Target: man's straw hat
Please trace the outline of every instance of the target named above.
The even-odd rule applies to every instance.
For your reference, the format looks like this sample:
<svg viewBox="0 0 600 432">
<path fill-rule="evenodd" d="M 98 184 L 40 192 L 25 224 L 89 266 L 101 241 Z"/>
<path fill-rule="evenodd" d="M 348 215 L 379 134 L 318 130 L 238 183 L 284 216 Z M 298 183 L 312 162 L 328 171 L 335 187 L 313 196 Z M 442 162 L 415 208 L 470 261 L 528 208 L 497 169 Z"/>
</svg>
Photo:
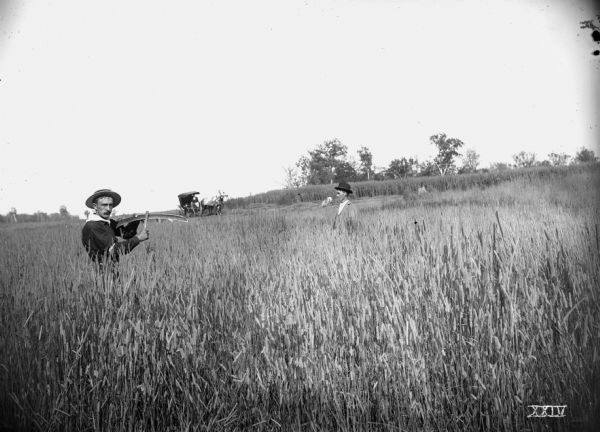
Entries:
<svg viewBox="0 0 600 432">
<path fill-rule="evenodd" d="M 102 189 L 95 192 L 85 201 L 85 205 L 89 208 L 93 208 L 93 204 L 96 199 L 102 197 L 113 197 L 113 207 L 118 206 L 121 201 L 121 196 L 117 193 L 109 189 Z"/>
</svg>

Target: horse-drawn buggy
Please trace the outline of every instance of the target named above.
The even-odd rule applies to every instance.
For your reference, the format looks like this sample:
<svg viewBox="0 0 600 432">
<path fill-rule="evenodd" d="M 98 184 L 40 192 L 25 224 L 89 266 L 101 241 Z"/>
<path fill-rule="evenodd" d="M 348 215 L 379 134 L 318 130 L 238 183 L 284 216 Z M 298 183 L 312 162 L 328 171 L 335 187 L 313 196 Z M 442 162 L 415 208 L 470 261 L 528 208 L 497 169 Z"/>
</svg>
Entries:
<svg viewBox="0 0 600 432">
<path fill-rule="evenodd" d="M 179 210 L 182 215 L 188 217 L 200 216 L 202 213 L 200 205 L 198 198 L 199 192 L 195 191 L 187 192 L 178 195 L 179 203 Z"/>
<path fill-rule="evenodd" d="M 203 198 L 199 200 L 198 196 L 200 192 L 194 191 L 178 194 L 179 204 L 179 210 L 181 215 L 188 217 L 211 215 L 221 215 L 227 195 L 219 191 L 219 194 L 209 198 Z"/>
</svg>

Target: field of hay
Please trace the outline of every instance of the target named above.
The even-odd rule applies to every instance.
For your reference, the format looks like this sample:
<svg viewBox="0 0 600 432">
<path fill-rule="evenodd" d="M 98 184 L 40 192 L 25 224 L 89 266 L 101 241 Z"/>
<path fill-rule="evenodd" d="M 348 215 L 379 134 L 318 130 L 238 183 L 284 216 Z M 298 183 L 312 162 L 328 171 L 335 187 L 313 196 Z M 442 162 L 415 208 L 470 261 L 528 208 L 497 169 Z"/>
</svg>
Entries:
<svg viewBox="0 0 600 432">
<path fill-rule="evenodd" d="M 306 202 L 279 208 L 227 209 L 222 217 L 197 218 L 186 224 L 151 224 L 151 239 L 121 260 L 119 278 L 98 277 L 89 264 L 80 241 L 81 224 L 16 225 L 0 228 L 0 428 L 35 430 L 177 431 L 264 430 L 541 430 L 546 427 L 568 430 L 586 425 L 592 412 L 600 411 L 600 229 L 598 196 L 600 172 L 594 169 L 542 181 L 520 179 L 486 188 L 432 193 L 409 201 L 400 195 L 356 200 L 361 216 L 359 223 L 332 232 L 333 209 Z M 565 418 L 528 419 L 529 405 L 567 405 Z"/>
</svg>

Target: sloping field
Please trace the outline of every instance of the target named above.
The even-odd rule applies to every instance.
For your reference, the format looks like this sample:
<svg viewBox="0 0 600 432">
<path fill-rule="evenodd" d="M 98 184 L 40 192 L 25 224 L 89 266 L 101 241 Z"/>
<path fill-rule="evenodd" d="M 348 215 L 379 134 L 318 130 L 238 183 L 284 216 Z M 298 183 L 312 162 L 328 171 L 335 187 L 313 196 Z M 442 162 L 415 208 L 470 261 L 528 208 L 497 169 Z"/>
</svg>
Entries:
<svg viewBox="0 0 600 432">
<path fill-rule="evenodd" d="M 280 208 L 227 211 L 223 217 L 197 218 L 186 224 L 151 224 L 151 240 L 123 258 L 118 279 L 98 277 L 89 264 L 80 241 L 81 224 L 13 227 L 0 230 L 0 426 L 45 430 L 488 430 L 540 430 L 545 427 L 569 430 L 589 423 L 591 413 L 599 412 L 600 368 L 600 228 L 598 218 L 598 170 L 588 170 L 541 181 L 518 179 L 488 188 L 437 192 L 421 197 L 392 196 L 358 200 L 361 220 L 334 233 L 331 228 L 334 209 L 306 203 Z M 529 419 L 530 405 L 567 405 L 564 418 Z"/>
<path fill-rule="evenodd" d="M 509 183 L 535 183 L 539 185 L 551 183 L 567 183 L 575 179 L 589 177 L 592 173 L 598 171 L 600 163 L 564 166 L 520 168 L 486 173 L 485 172 L 457 175 L 425 177 L 410 177 L 391 180 L 353 182 L 352 187 L 355 197 L 362 198 L 381 196 L 401 196 L 408 200 L 416 200 L 418 188 L 423 187 L 432 192 L 462 191 L 478 189 L 486 189 Z M 230 208 L 252 208 L 262 205 L 274 205 L 278 206 L 289 205 L 298 201 L 309 202 L 321 201 L 326 197 L 335 195 L 334 185 L 320 184 L 322 185 L 310 185 L 295 189 L 289 189 L 275 190 L 246 197 L 229 199 L 226 205 Z M 298 199 L 300 193 L 302 200 Z"/>
</svg>

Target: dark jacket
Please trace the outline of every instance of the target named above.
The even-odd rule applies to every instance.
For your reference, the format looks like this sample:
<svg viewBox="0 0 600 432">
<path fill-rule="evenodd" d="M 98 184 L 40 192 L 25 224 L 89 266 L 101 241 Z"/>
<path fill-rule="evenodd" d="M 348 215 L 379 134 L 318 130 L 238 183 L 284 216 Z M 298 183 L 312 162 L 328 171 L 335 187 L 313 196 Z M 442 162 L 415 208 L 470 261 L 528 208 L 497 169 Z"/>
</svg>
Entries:
<svg viewBox="0 0 600 432">
<path fill-rule="evenodd" d="M 123 232 L 118 232 L 125 238 L 121 239 L 117 238 L 117 233 L 116 222 L 112 219 L 108 221 L 100 220 L 90 220 L 86 222 L 82 230 L 82 242 L 88 254 L 92 261 L 101 263 L 105 261 L 109 258 L 113 262 L 119 262 L 119 254 L 127 254 L 132 250 L 140 243 L 139 239 L 135 236 L 135 230 L 133 230 L 133 236 L 123 235 Z"/>
<path fill-rule="evenodd" d="M 356 208 L 354 204 L 348 200 L 347 204 L 343 208 L 340 213 L 340 209 L 339 205 L 336 209 L 336 213 L 334 218 L 333 227 L 334 229 L 342 225 L 350 226 L 355 225 L 358 219 L 358 213 Z"/>
</svg>

